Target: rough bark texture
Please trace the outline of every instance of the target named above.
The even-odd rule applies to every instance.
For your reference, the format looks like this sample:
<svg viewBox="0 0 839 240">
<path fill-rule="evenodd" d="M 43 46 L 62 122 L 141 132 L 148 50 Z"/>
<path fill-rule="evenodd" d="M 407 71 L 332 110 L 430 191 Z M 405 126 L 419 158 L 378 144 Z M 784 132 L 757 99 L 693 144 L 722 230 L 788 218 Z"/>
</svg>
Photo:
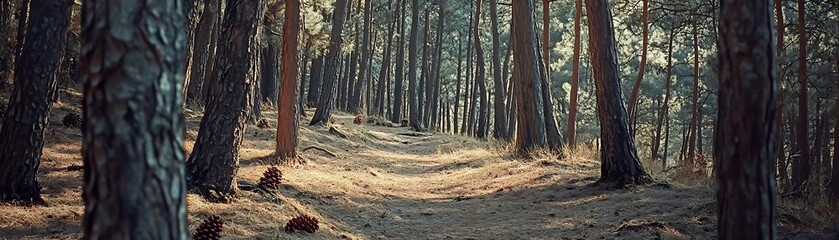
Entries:
<svg viewBox="0 0 839 240">
<path fill-rule="evenodd" d="M 630 97 L 628 105 L 628 117 L 630 120 L 634 119 L 634 115 L 641 84 L 645 73 L 647 62 L 648 34 L 648 0 L 642 0 L 642 17 L 641 15 L 642 23 L 642 46 L 641 59 L 639 63 L 639 68 L 632 91 Z"/>
<path fill-rule="evenodd" d="M 28 203 L 38 203 L 43 202 L 40 195 L 40 187 L 36 179 L 44 141 L 43 134 L 48 125 L 51 102 L 56 89 L 56 78 L 61 60 L 70 16 L 70 0 L 36 0 L 31 3 L 30 20 L 27 26 L 27 34 L 22 36 L 27 43 L 17 57 L 14 80 L 14 84 L 0 132 L 0 183 L 0 201 L 20 201 Z"/>
<path fill-rule="evenodd" d="M 773 50 L 771 5 L 770 1 L 752 0 L 721 0 L 721 10 L 719 47 L 720 61 L 720 74 L 719 105 L 715 147 L 715 174 L 717 181 L 718 239 L 775 239 L 777 233 L 775 208 L 776 198 L 774 172 L 776 130 L 775 126 L 777 106 L 776 101 L 777 94 L 776 63 Z"/>
<path fill-rule="evenodd" d="M 276 144 L 276 156 L 282 161 L 296 160 L 297 156 L 298 134 L 297 100 L 298 68 L 298 40 L 300 32 L 300 0 L 287 0 L 285 3 L 285 16 L 283 28 L 282 53 L 282 80 L 280 84 L 278 108 L 278 114 Z"/>
<path fill-rule="evenodd" d="M 326 56 L 322 55 L 315 58 L 310 66 L 309 75 L 309 82 L 307 98 L 306 105 L 308 107 L 316 107 L 317 103 L 320 98 L 320 92 L 323 74 L 323 69 L 325 57 Z"/>
<path fill-rule="evenodd" d="M 809 124 L 808 112 L 807 61 L 798 61 L 798 84 L 799 88 L 798 97 L 798 116 L 796 133 L 797 131 L 796 139 L 798 147 L 796 151 L 799 156 L 793 160 L 792 184 L 792 188 L 796 190 L 803 190 L 805 183 L 809 180 L 811 173 L 811 169 L 808 138 Z M 798 22 L 796 26 L 798 31 L 799 43 L 799 59 L 807 59 L 807 39 L 805 25 L 805 0 L 798 0 Z"/>
<path fill-rule="evenodd" d="M 417 71 L 418 63 L 417 65 L 418 58 L 417 54 L 419 41 L 418 35 L 419 21 L 419 0 L 412 0 L 412 20 L 409 40 L 410 38 L 408 53 L 408 62 L 409 60 L 408 69 L 408 75 L 407 80 L 409 81 L 408 94 L 409 116 L 409 124 L 412 129 L 416 131 L 422 131 L 420 110 L 418 105 L 417 80 Z"/>
<path fill-rule="evenodd" d="M 574 38 L 573 54 L 572 61 L 572 67 L 571 88 L 569 104 L 569 110 L 566 134 L 567 134 L 567 143 L 569 147 L 574 148 L 576 145 L 576 121 L 579 86 L 579 71 L 580 59 L 581 37 L 582 0 L 575 0 Z"/>
<path fill-rule="evenodd" d="M 514 1 L 512 5 L 513 43 L 514 54 L 513 65 L 513 81 L 515 81 L 514 93 L 516 98 L 518 122 L 516 141 L 516 149 L 519 154 L 528 155 L 532 150 L 545 147 L 547 143 L 545 129 L 545 122 L 543 110 L 543 105 L 541 77 L 545 71 L 542 69 L 543 65 L 539 51 L 537 33 L 535 26 L 534 5 L 532 1 Z"/>
<path fill-rule="evenodd" d="M 326 124 L 329 120 L 334 101 L 334 94 L 335 90 L 334 86 L 337 81 L 338 76 L 339 60 L 341 53 L 341 47 L 343 40 L 341 37 L 346 19 L 347 7 L 347 0 L 336 0 L 333 16 L 333 22 L 330 37 L 331 35 L 330 43 L 326 57 L 322 82 L 321 93 L 318 103 L 317 109 L 309 125 Z"/>
<path fill-rule="evenodd" d="M 193 43 L 194 46 L 192 58 L 192 66 L 190 66 L 190 80 L 187 88 L 186 101 L 199 101 L 203 99 L 202 90 L 207 70 L 213 59 L 209 58 L 211 49 L 211 40 L 214 36 L 214 29 L 217 22 L 220 9 L 219 0 L 206 0 L 204 3 L 204 9 L 201 14 L 199 21 L 196 28 Z"/>
<path fill-rule="evenodd" d="M 183 146 L 185 126 L 182 110 L 185 63 L 186 27 L 182 1 L 171 1 L 152 4 L 148 1 L 127 0 L 123 1 L 85 1 L 82 17 L 82 69 L 84 76 L 83 134 L 84 180 L 83 195 L 85 211 L 82 223 L 84 230 L 83 239 L 188 239 L 186 195 L 187 190 L 184 180 L 184 151 Z"/>
<path fill-rule="evenodd" d="M 262 0 L 229 0 L 227 6 L 222 24 L 217 58 L 214 65 L 220 67 L 214 72 L 211 82 L 217 83 L 210 90 L 204 116 L 201 120 L 199 131 L 195 144 L 187 162 L 187 179 L 189 188 L 195 190 L 203 197 L 214 202 L 226 202 L 236 195 L 235 176 L 238 169 L 239 151 L 246 128 L 246 122 L 252 112 L 254 85 L 253 76 L 255 75 L 252 58 L 258 49 L 256 36 L 264 9 Z"/>
<path fill-rule="evenodd" d="M 259 85 L 260 93 L 259 103 L 268 103 L 272 106 L 278 105 L 278 91 L 279 77 L 277 72 L 281 68 L 277 62 L 278 58 L 277 45 L 281 45 L 279 39 L 266 39 L 267 43 L 262 49 L 260 55 L 260 81 Z M 296 73 L 300 70 L 298 64 L 295 64 L 294 72 Z M 297 48 L 293 53 L 297 54 Z M 294 80 L 298 79 L 296 75 Z"/>
<path fill-rule="evenodd" d="M 393 104 L 390 118 L 391 122 L 398 123 L 402 121 L 403 110 L 404 82 L 404 65 L 405 51 L 404 46 L 405 40 L 405 0 L 399 0 L 399 18 L 398 31 L 399 31 L 397 43 L 397 54 L 395 66 L 395 79 L 393 93 Z"/>
<path fill-rule="evenodd" d="M 637 154 L 635 145 L 629 131 L 626 109 L 624 105 L 619 78 L 615 42 L 611 14 L 607 0 L 586 0 L 590 41 L 589 45 L 596 89 L 597 109 L 601 130 L 601 146 L 600 150 L 601 156 L 601 182 L 615 182 L 620 185 L 649 183 L 651 179 L 640 164 Z"/>
<path fill-rule="evenodd" d="M 12 11 L 11 2 L 10 0 L 0 1 L 0 76 L 6 76 L 8 70 L 10 70 L 11 63 L 11 59 L 9 58 L 11 51 L 10 39 L 11 25 L 11 15 L 13 15 Z M 4 88 L 6 78 L 0 77 L 0 89 Z"/>
<path fill-rule="evenodd" d="M 509 135 L 507 119 L 508 115 L 505 99 L 506 93 L 506 86 L 504 78 L 502 76 L 501 66 L 502 67 L 500 54 L 501 48 L 498 26 L 498 11 L 497 6 L 498 0 L 490 0 L 490 18 L 492 30 L 492 62 L 494 85 L 494 124 L 493 137 L 503 141 L 511 141 L 511 136 Z"/>
</svg>

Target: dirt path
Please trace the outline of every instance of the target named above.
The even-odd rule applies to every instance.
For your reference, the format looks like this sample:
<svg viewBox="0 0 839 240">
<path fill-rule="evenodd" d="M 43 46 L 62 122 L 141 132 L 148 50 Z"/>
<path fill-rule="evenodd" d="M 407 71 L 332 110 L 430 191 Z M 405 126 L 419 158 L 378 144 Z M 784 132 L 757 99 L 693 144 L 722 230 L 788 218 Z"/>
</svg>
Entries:
<svg viewBox="0 0 839 240">
<path fill-rule="evenodd" d="M 598 177 L 599 163 L 591 157 L 576 156 L 566 160 L 551 160 L 547 157 L 525 161 L 512 158 L 492 144 L 460 136 L 437 134 L 403 135 L 410 132 L 407 128 L 353 125 L 351 116 L 338 114 L 335 126 L 349 137 L 345 139 L 331 134 L 326 127 L 301 127 L 301 149 L 316 146 L 301 153 L 307 164 L 300 166 L 281 166 L 285 185 L 279 194 L 273 196 L 243 191 L 236 202 L 229 204 L 208 203 L 196 195 L 188 194 L 189 221 L 192 230 L 206 215 L 215 214 L 226 220 L 224 239 L 568 239 L 712 239 L 715 235 L 713 192 L 707 187 L 689 187 L 677 185 L 655 185 L 622 190 L 607 189 L 589 186 Z M 79 130 L 60 127 L 60 120 L 69 105 L 54 111 L 39 177 L 49 207 L 0 206 L 0 239 L 78 239 L 81 235 L 80 222 L 84 211 L 81 199 L 81 172 L 64 170 L 68 167 L 81 164 Z M 263 160 L 273 152 L 275 130 L 249 126 L 242 150 L 238 179 L 256 183 L 268 164 Z M 815 233 L 828 233 L 831 229 L 816 228 L 810 219 L 787 213 L 780 221 L 782 238 L 805 239 L 830 238 Z M 297 214 L 310 214 L 321 220 L 321 230 L 315 234 L 284 233 L 283 225 Z M 200 115 L 189 113 L 186 149 L 190 151 L 197 132 Z M 275 112 L 265 111 L 266 117 L 274 125 Z M 801 209 L 782 209 L 782 212 L 795 212 Z"/>
</svg>

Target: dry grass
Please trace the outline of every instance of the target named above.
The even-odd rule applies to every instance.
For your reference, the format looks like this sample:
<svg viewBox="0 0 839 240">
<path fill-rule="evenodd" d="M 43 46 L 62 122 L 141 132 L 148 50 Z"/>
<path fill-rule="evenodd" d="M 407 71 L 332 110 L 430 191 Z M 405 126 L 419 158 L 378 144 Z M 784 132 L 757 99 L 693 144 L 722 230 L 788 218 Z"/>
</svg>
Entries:
<svg viewBox="0 0 839 240">
<path fill-rule="evenodd" d="M 224 239 L 525 239 L 654 239 L 714 239 L 715 225 L 713 191 L 706 185 L 643 186 L 625 190 L 614 190 L 590 186 L 599 177 L 599 162 L 596 151 L 583 147 L 564 151 L 562 156 L 538 150 L 532 159 L 521 159 L 512 155 L 508 144 L 478 141 L 471 138 L 437 133 L 417 136 L 405 136 L 409 128 L 351 124 L 355 116 L 338 113 L 330 126 L 301 127 L 300 132 L 300 147 L 317 146 L 337 155 L 335 156 L 314 148 L 301 153 L 305 164 L 280 166 L 285 184 L 275 195 L 241 192 L 238 200 L 230 204 L 210 203 L 193 194 L 188 195 L 189 222 L 192 230 L 206 215 L 217 214 L 226 220 Z M 60 127 L 60 116 L 72 106 L 63 106 L 52 113 L 39 180 L 43 186 L 44 197 L 50 205 L 45 207 L 0 206 L 0 239 L 78 239 L 81 235 L 80 223 L 83 213 L 81 197 L 81 173 L 60 170 L 68 166 L 81 164 L 79 130 Z M 830 216 L 836 216 L 836 210 L 825 211 L 826 202 L 812 207 L 807 203 L 782 200 L 780 204 L 782 237 L 828 238 Z M 269 165 L 264 159 L 273 154 L 275 129 L 260 129 L 249 125 L 241 151 L 241 167 L 237 175 L 240 180 L 256 182 Z M 282 229 L 287 221 L 300 213 L 314 216 L 321 221 L 321 230 L 315 234 L 284 233 Z M 188 112 L 186 148 L 189 153 L 196 137 L 200 112 Z M 346 139 L 336 137 L 327 130 L 332 126 L 347 134 Z M 276 112 L 264 111 L 265 117 L 275 126 Z"/>
</svg>

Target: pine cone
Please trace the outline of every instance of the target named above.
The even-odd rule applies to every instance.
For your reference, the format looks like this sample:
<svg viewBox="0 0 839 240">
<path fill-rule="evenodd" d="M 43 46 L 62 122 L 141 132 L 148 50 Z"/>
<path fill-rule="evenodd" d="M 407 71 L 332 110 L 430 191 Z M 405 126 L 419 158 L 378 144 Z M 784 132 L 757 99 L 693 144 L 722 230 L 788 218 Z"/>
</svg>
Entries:
<svg viewBox="0 0 839 240">
<path fill-rule="evenodd" d="M 221 233 L 223 229 L 224 220 L 218 216 L 212 215 L 203 221 L 196 230 L 193 236 L 193 240 L 217 240 L 221 238 Z"/>
<path fill-rule="evenodd" d="M 257 125 L 258 128 L 270 128 L 270 124 L 267 118 L 262 118 L 258 120 Z"/>
<path fill-rule="evenodd" d="M 282 174 L 280 170 L 277 167 L 271 166 L 263 173 L 263 177 L 261 177 L 259 182 L 258 187 L 265 190 L 276 190 L 281 186 Z"/>
<path fill-rule="evenodd" d="M 80 115 L 76 113 L 72 112 L 66 114 L 62 120 L 63 125 L 67 127 L 81 127 L 82 123 L 82 119 Z"/>
<path fill-rule="evenodd" d="M 285 232 L 294 232 L 301 231 L 311 233 L 315 233 L 319 228 L 318 224 L 318 220 L 312 217 L 305 215 L 300 215 L 289 220 L 285 227 Z"/>
</svg>

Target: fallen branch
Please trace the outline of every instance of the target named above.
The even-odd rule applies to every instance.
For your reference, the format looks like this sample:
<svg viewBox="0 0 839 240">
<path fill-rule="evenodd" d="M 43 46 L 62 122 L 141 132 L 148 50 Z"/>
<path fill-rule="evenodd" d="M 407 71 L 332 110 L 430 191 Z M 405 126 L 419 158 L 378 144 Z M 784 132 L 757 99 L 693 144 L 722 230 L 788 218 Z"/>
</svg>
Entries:
<svg viewBox="0 0 839 240">
<path fill-rule="evenodd" d="M 304 152 L 310 149 L 314 149 L 322 151 L 328 154 L 333 157 L 337 157 L 337 154 L 334 153 L 328 150 L 321 147 L 315 146 L 310 146 L 305 148 L 301 151 L 305 151 Z"/>
<path fill-rule="evenodd" d="M 433 136 L 430 134 L 428 134 L 416 132 L 404 132 L 402 133 L 398 133 L 398 135 L 410 136 L 414 137 L 418 137 Z"/>
<path fill-rule="evenodd" d="M 347 135 L 339 131 L 335 128 L 334 127 L 330 127 L 329 132 L 338 136 L 342 138 L 348 138 Z"/>
</svg>

